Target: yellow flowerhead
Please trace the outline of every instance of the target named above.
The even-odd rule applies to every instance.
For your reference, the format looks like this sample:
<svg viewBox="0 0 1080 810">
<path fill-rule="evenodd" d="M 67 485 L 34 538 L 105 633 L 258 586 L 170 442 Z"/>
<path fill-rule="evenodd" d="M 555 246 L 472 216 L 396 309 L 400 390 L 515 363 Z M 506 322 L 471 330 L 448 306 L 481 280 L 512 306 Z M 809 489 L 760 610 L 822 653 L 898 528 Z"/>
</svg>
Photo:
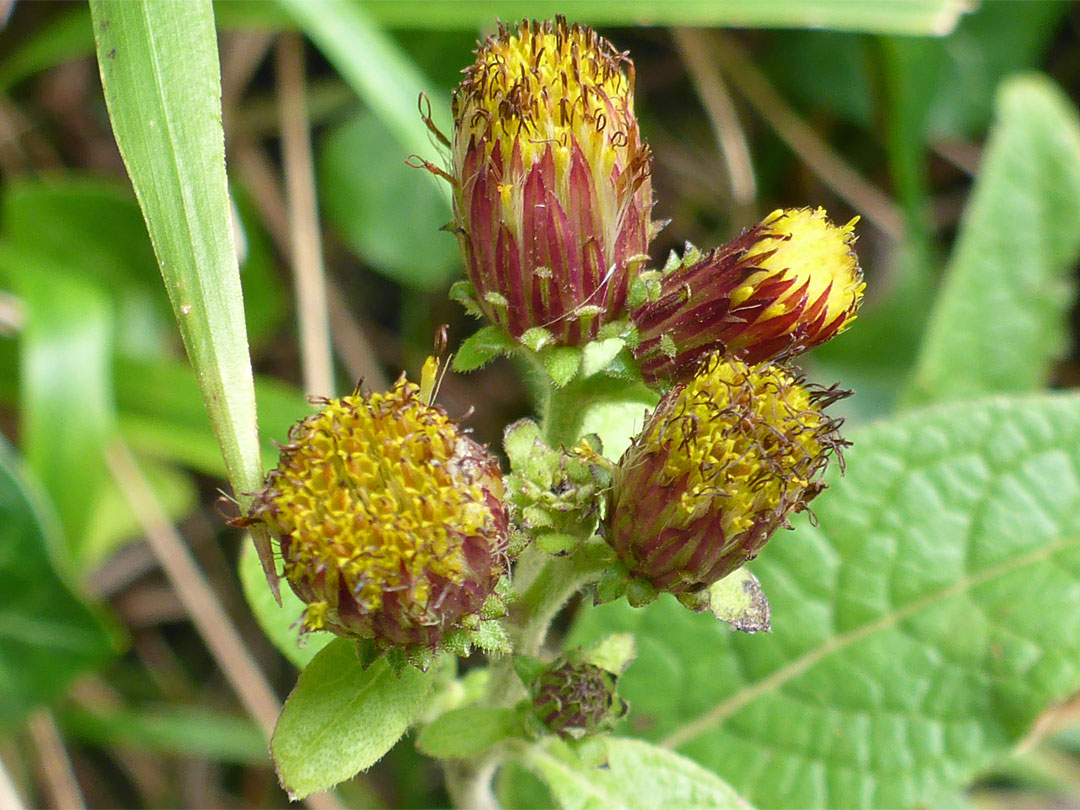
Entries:
<svg viewBox="0 0 1080 810">
<path fill-rule="evenodd" d="M 481 44 L 452 100 L 455 125 L 451 147 L 455 219 L 468 273 L 484 315 L 516 336 L 537 325 L 549 329 L 559 343 L 580 344 L 593 337 L 602 321 L 623 316 L 630 275 L 644 259 L 652 229 L 651 155 L 640 135 L 633 107 L 633 63 L 592 30 L 558 18 L 555 22 L 523 22 L 515 28 L 505 26 Z"/>
<path fill-rule="evenodd" d="M 702 359 L 717 351 L 754 363 L 790 357 L 825 342 L 846 329 L 855 318 L 865 286 L 854 248 L 856 218 L 840 228 L 830 222 L 822 208 L 780 209 L 730 243 L 707 253 L 695 255 L 662 276 L 659 300 L 647 302 L 631 314 L 641 339 L 635 351 L 646 377 L 684 380 L 691 376 Z"/>
<path fill-rule="evenodd" d="M 609 499 L 606 538 L 633 576 L 645 580 L 657 589 L 679 594 L 699 591 L 751 560 L 792 512 L 800 511 L 821 488 L 820 478 L 832 451 L 843 445 L 836 432 L 840 423 L 824 414 L 823 407 L 843 394 L 809 387 L 785 367 L 764 365 L 754 366 L 713 355 L 689 383 L 670 389 L 619 463 Z"/>
<path fill-rule="evenodd" d="M 465 615 L 478 611 L 506 568 L 507 521 L 499 463 L 485 448 L 469 439 L 444 411 L 420 396 L 420 389 L 402 376 L 389 392 L 321 400 L 322 411 L 296 424 L 250 515 L 265 522 L 279 542 L 287 581 L 307 606 L 302 619 L 303 630 L 329 630 L 343 636 L 374 639 L 382 646 L 432 646 Z"/>
</svg>

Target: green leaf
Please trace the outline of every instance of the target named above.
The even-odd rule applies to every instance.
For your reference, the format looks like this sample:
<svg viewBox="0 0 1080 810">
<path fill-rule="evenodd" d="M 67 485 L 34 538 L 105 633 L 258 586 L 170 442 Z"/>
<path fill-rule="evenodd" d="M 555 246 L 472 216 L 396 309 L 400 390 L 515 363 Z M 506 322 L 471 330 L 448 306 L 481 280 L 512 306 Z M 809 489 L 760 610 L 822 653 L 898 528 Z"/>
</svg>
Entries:
<svg viewBox="0 0 1080 810">
<path fill-rule="evenodd" d="M 365 110 L 330 133 L 319 152 L 320 197 L 327 215 L 352 250 L 378 271 L 406 286 L 425 291 L 440 291 L 460 272 L 461 258 L 456 238 L 443 230 L 448 218 L 444 197 L 447 192 L 435 186 L 426 172 L 405 164 L 407 153 L 379 119 Z"/>
<path fill-rule="evenodd" d="M 189 706 L 162 705 L 138 710 L 120 709 L 100 712 L 71 707 L 61 708 L 56 716 L 66 738 L 108 749 L 119 746 L 133 747 L 149 752 L 265 767 L 266 757 L 266 742 L 263 732 L 249 719 L 229 716 L 218 709 L 212 710 Z"/>
<path fill-rule="evenodd" d="M 942 407 L 875 424 L 852 435 L 845 477 L 830 475 L 831 488 L 813 503 L 819 526 L 797 515 L 795 532 L 777 535 L 752 566 L 772 602 L 772 633 L 752 636 L 732 632 L 710 616 L 690 613 L 669 596 L 640 611 L 617 603 L 583 613 L 572 639 L 579 644 L 615 632 L 635 632 L 640 655 L 620 681 L 620 692 L 632 703 L 631 728 L 706 765 L 761 807 L 932 807 L 964 785 L 1024 737 L 1044 708 L 1080 688 L 1080 431 L 1080 398 L 1035 396 Z"/>
<path fill-rule="evenodd" d="M 591 376 L 605 370 L 611 364 L 626 345 L 625 341 L 620 338 L 609 338 L 604 340 L 592 341 L 583 348 L 581 368 L 581 376 L 586 377 Z"/>
<path fill-rule="evenodd" d="M 98 616 L 80 601 L 57 573 L 49 554 L 63 545 L 56 520 L 46 513 L 42 503 L 15 469 L 15 459 L 7 443 L 0 437 L 0 583 L 0 702 L 0 729 L 10 729 L 22 721 L 29 712 L 56 699 L 80 675 L 104 665 L 112 655 L 113 643 L 109 632 Z"/>
<path fill-rule="evenodd" d="M 364 5 L 373 20 L 387 27 L 399 27 L 454 30 L 462 28 L 473 30 L 490 25 L 496 19 L 513 20 L 525 17 L 543 19 L 564 13 L 570 20 L 595 25 L 775 27 L 803 27 L 929 35 L 946 35 L 969 4 L 955 0 L 867 0 L 854 4 L 847 0 L 684 0 L 674 3 L 663 0 L 625 0 L 615 3 L 586 0 L 472 0 L 466 3 L 448 3 L 443 0 L 414 0 L 404 3 L 393 0 L 375 0 Z"/>
<path fill-rule="evenodd" d="M 104 444 L 113 438 L 116 428 L 116 415 L 111 386 L 112 311 L 105 293 L 88 279 L 66 271 L 49 260 L 4 246 L 0 246 L 0 271 L 11 271 L 17 261 L 19 273 L 7 273 L 26 307 L 28 318 L 19 343 L 19 396 L 22 419 L 22 442 L 28 463 L 52 499 L 67 537 L 66 559 L 79 569 L 86 563 L 84 541 L 98 494 L 112 481 L 103 457 Z"/>
<path fill-rule="evenodd" d="M 603 768 L 592 766 L 580 760 L 566 744 L 554 740 L 543 746 L 535 746 L 527 750 L 524 762 L 545 781 L 563 810 L 650 810 L 659 806 L 672 807 L 730 809 L 750 807 L 730 787 L 713 774 L 681 756 L 641 741 L 621 738 L 597 738 L 607 755 L 607 765 Z"/>
<path fill-rule="evenodd" d="M 124 0 L 94 0 L 90 3 L 103 88 L 114 134 L 144 215 L 169 297 L 235 492 L 242 501 L 259 487 L 262 477 L 253 382 L 245 328 L 244 310 L 225 173 L 220 78 L 213 10 L 208 0 L 179 3 L 128 2 Z M 265 565 L 269 565 L 269 545 L 263 534 L 256 535 Z"/>
<path fill-rule="evenodd" d="M 438 717 L 422 731 L 416 742 L 417 748 L 423 753 L 434 758 L 447 759 L 465 758 L 482 753 L 497 743 L 521 734 L 521 723 L 514 709 L 468 707 L 450 711 Z"/>
<path fill-rule="evenodd" d="M 516 343 L 511 336 L 498 326 L 488 325 L 478 330 L 462 342 L 454 355 L 452 364 L 455 372 L 464 373 L 481 367 L 501 355 L 508 355 L 516 348 Z"/>
<path fill-rule="evenodd" d="M 971 397 L 994 392 L 1021 392 L 1041 387 L 1063 346 L 1067 317 L 1073 298 L 1072 270 L 1080 250 L 1080 122 L 1073 104 L 1047 79 L 1031 76 L 1008 81 L 999 95 L 997 120 L 938 301 L 935 305 L 907 401 L 912 404 Z"/>
<path fill-rule="evenodd" d="M 385 27 L 469 31 L 492 25 L 494 19 L 544 18 L 563 12 L 576 21 L 598 25 L 665 25 L 767 27 L 827 27 L 883 33 L 935 35 L 947 34 L 967 5 L 953 0 L 908 0 L 902 4 L 891 0 L 868 0 L 853 6 L 849 0 L 684 0 L 676 4 L 662 0 L 625 0 L 619 3 L 541 0 L 474 0 L 468 3 L 448 3 L 443 0 L 425 0 L 402 3 L 397 0 L 368 0 L 364 8 L 374 21 Z M 85 7 L 76 7 L 34 31 L 0 60 L 0 89 L 6 90 L 28 76 L 92 52 L 91 30 Z M 256 27 L 267 31 L 288 27 L 279 8 L 269 3 L 226 0 L 217 4 L 216 12 L 220 29 Z"/>
<path fill-rule="evenodd" d="M 658 395 L 640 383 L 624 383 L 611 380 L 601 380 L 600 389 L 583 414 L 578 429 L 579 435 L 594 433 L 601 438 L 604 456 L 616 462 L 625 451 L 633 438 L 643 427 L 646 415 L 657 405 Z M 604 396 L 606 390 L 611 396 Z"/>
<path fill-rule="evenodd" d="M 307 633 L 301 640 L 299 628 L 299 621 L 305 606 L 289 587 L 281 589 L 281 605 L 276 601 L 266 582 L 254 545 L 245 544 L 241 552 L 238 567 L 241 583 L 245 598 L 262 630 L 281 653 L 299 669 L 303 670 L 319 652 L 336 637 L 330 632 Z"/>
<path fill-rule="evenodd" d="M 302 672 L 279 717 L 271 742 L 271 752 L 280 781 L 294 800 L 326 789 L 372 766 L 393 746 L 420 712 L 432 684 L 432 675 L 406 665 L 399 676 L 392 673 L 385 657 L 380 657 L 365 670 L 357 655 L 355 642 L 347 639 L 337 639 L 324 648 Z"/>
<path fill-rule="evenodd" d="M 568 346 L 554 346 L 545 351 L 542 356 L 544 367 L 557 387 L 564 387 L 576 376 L 581 365 L 582 350 L 576 347 Z"/>
</svg>

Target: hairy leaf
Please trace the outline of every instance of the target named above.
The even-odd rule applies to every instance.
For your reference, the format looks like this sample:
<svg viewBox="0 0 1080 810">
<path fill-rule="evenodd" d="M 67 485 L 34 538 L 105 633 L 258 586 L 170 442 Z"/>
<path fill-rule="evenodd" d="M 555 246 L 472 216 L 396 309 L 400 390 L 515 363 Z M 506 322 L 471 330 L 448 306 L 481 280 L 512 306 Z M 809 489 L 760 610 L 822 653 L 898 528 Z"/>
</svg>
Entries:
<svg viewBox="0 0 1080 810">
<path fill-rule="evenodd" d="M 1067 317 L 1074 296 L 1072 271 L 1080 249 L 1080 121 L 1071 102 L 1045 78 L 1025 77 L 1007 82 L 999 94 L 997 121 L 983 159 L 981 171 L 967 209 L 942 289 L 931 316 L 908 399 L 909 404 L 964 398 L 995 392 L 1023 392 L 1044 386 L 1052 362 L 1063 349 Z"/>
<path fill-rule="evenodd" d="M 772 633 L 753 636 L 734 633 L 707 615 L 692 614 L 668 596 L 640 611 L 618 603 L 583 613 L 574 635 L 580 643 L 617 631 L 637 633 L 639 656 L 620 682 L 620 692 L 631 702 L 630 728 L 709 767 L 761 807 L 930 807 L 969 781 L 1022 738 L 1042 710 L 1080 687 L 1080 450 L 1080 398 L 1059 396 L 992 400 L 972 406 L 948 406 L 873 425 L 853 435 L 845 477 L 831 476 L 832 488 L 815 501 L 817 528 L 800 515 L 794 532 L 777 535 L 752 566 L 772 604 Z"/>
<path fill-rule="evenodd" d="M 432 675 L 406 665 L 399 676 L 392 671 L 384 657 L 380 657 L 365 670 L 357 654 L 355 641 L 338 638 L 320 651 L 302 673 L 284 707 L 271 739 L 271 752 L 281 783 L 293 798 L 300 798 L 328 788 L 372 766 L 393 746 L 420 712 L 432 684 Z"/>
<path fill-rule="evenodd" d="M 732 809 L 750 807 L 730 787 L 713 774 L 679 755 L 637 740 L 601 737 L 600 742 L 606 755 L 606 762 L 603 767 L 580 760 L 565 744 L 555 741 L 530 749 L 526 755 L 526 763 L 545 780 L 563 810 L 646 810 L 660 806 L 669 807 Z"/>
<path fill-rule="evenodd" d="M 445 759 L 463 758 L 480 754 L 497 743 L 521 733 L 522 724 L 513 709 L 482 707 L 467 707 L 450 711 L 439 716 L 421 732 L 416 743 L 417 748 L 428 756 Z"/>
</svg>

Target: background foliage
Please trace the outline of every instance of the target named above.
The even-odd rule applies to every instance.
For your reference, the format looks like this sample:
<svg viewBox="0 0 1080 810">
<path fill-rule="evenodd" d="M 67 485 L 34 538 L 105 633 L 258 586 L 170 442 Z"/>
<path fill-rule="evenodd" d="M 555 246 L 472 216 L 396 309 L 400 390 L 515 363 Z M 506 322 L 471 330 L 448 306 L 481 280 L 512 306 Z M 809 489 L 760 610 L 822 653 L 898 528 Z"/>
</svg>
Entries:
<svg viewBox="0 0 1080 810">
<path fill-rule="evenodd" d="M 30 806 L 286 806 L 265 753 L 269 728 L 303 665 L 311 682 L 343 655 L 341 644 L 292 644 L 296 601 L 274 604 L 248 540 L 222 526 L 218 491 L 251 492 L 292 422 L 309 411 L 301 391 L 317 352 L 297 334 L 310 327 L 332 339 L 332 377 L 341 392 L 363 377 L 376 389 L 404 368 L 415 374 L 437 324 L 449 322 L 455 344 L 476 328 L 445 295 L 462 270 L 453 239 L 438 229 L 449 217 L 448 194 L 404 159 L 437 156 L 415 107 L 421 90 L 445 130 L 449 93 L 492 20 L 561 13 L 596 25 L 637 64 L 637 108 L 654 153 L 657 215 L 672 221 L 652 249 L 656 263 L 685 240 L 710 247 L 777 206 L 824 205 L 839 222 L 857 214 L 869 298 L 856 328 L 805 360 L 812 377 L 850 386 L 848 474 L 815 504 L 819 525 L 801 519 L 752 565 L 772 603 L 772 633 L 746 637 L 664 599 L 646 609 L 576 606 L 558 624 L 571 639 L 590 640 L 616 630 L 637 633 L 639 656 L 623 680 L 633 710 L 609 745 L 610 773 L 585 773 L 557 744 L 534 750 L 498 779 L 507 806 L 630 807 L 650 789 L 698 806 L 755 806 L 1057 806 L 1080 798 L 1080 525 L 1080 408 L 1074 307 L 1080 230 L 1078 9 L 1061 2 L 990 2 L 965 14 L 953 0 L 758 2 L 387 2 L 134 4 L 99 0 L 87 5 L 17 3 L 0 34 L 0 495 L 0 801 L 9 787 Z M 309 804 L 424 808 L 447 803 L 437 767 L 406 738 L 374 767 Z M 513 365 L 500 360 L 467 377 L 447 377 L 441 399 L 453 414 L 477 406 L 470 423 L 479 439 L 498 447 L 503 425 L 533 410 Z M 356 699 L 327 691 L 313 708 L 300 690 L 284 714 L 295 730 L 273 744 L 279 764 L 298 759 L 305 792 L 340 779 L 287 749 Z M 324 269 L 299 259 L 313 238 L 292 180 L 307 170 L 314 178 Z M 441 671 L 394 686 L 400 704 L 415 704 L 451 674 Z M 368 766 L 392 740 L 358 740 L 349 771 Z M 310 127 L 312 156 L 286 134 L 291 114 Z M 311 272 L 326 282 L 328 307 L 310 296 Z M 197 156 L 219 153 L 224 140 L 227 176 Z M 467 678 L 448 699 L 461 702 L 473 687 Z M 345 712 L 363 731 L 365 706 Z M 409 720 L 380 729 L 396 740 Z M 289 59 L 303 41 L 306 69 Z"/>
</svg>

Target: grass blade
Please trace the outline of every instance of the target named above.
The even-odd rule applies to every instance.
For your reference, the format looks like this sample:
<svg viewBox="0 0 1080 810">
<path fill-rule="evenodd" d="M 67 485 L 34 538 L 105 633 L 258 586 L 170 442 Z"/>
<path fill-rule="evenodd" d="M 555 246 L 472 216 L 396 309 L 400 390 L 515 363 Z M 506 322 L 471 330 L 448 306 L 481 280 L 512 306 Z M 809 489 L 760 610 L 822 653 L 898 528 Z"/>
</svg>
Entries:
<svg viewBox="0 0 1080 810">
<path fill-rule="evenodd" d="M 237 259 L 234 246 L 224 160 L 220 78 L 212 5 L 206 0 L 179 3 L 127 2 L 123 0 L 92 0 L 91 7 L 100 72 L 113 130 L 146 222 L 179 328 L 222 452 L 231 484 L 241 501 L 260 486 L 262 477 L 254 393 Z M 277 589 L 267 537 L 255 536 L 271 587 Z"/>
</svg>

